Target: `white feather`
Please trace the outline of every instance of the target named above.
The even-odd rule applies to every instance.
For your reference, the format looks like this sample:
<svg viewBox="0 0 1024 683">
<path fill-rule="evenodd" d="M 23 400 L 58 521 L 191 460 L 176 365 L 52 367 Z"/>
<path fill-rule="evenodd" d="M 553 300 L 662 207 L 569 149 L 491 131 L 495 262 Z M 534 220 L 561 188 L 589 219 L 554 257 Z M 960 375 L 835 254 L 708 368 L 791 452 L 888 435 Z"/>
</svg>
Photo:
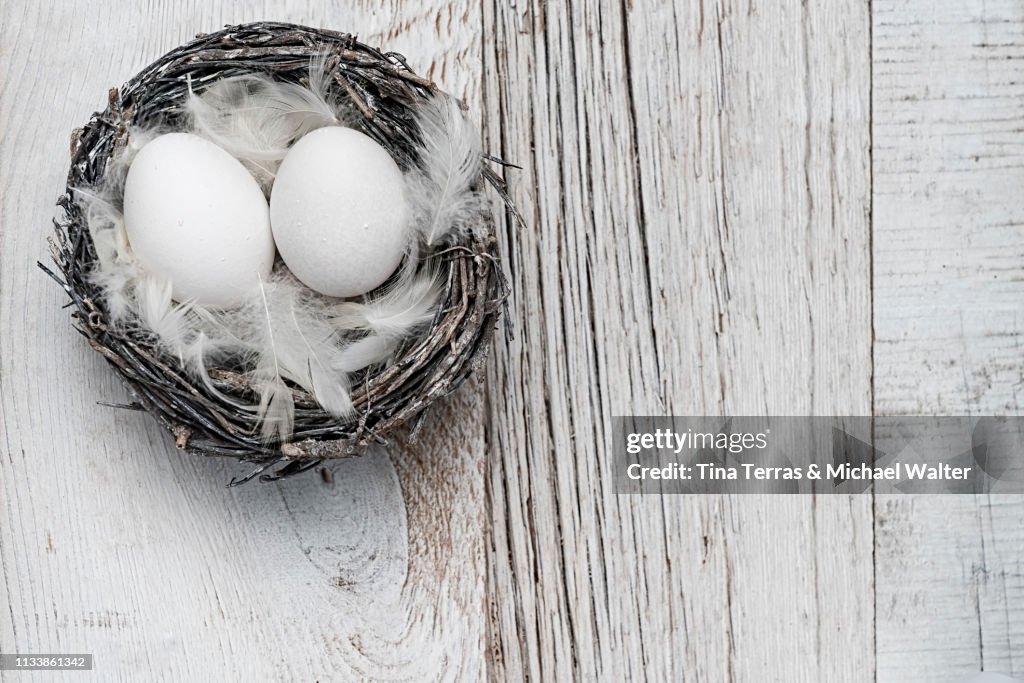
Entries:
<svg viewBox="0 0 1024 683">
<path fill-rule="evenodd" d="M 309 86 L 277 81 L 263 75 L 240 75 L 217 81 L 200 93 L 190 91 L 185 106 L 193 132 L 220 146 L 246 165 L 267 191 L 270 187 L 280 162 L 293 142 L 304 134 L 321 127 L 342 124 L 342 108 L 330 99 L 327 88 L 329 81 L 324 56 L 319 56 L 310 61 Z"/>
<path fill-rule="evenodd" d="M 172 299 L 172 286 L 169 280 L 146 273 L 134 285 L 134 301 L 140 327 L 156 335 L 160 346 L 168 353 L 182 359 L 182 352 L 194 334 L 189 318 L 191 303 L 175 303 Z"/>
<path fill-rule="evenodd" d="M 427 270 L 420 272 L 414 270 L 415 264 L 410 260 L 412 267 L 405 265 L 395 282 L 380 295 L 368 298 L 363 302 L 341 302 L 331 309 L 332 322 L 340 329 L 363 330 L 387 337 L 398 338 L 404 337 L 433 318 L 436 303 L 440 293 L 440 283 L 435 273 Z"/>
<path fill-rule="evenodd" d="M 447 95 L 437 94 L 420 106 L 415 116 L 420 137 L 418 153 L 419 166 L 406 175 L 407 187 L 414 212 L 414 219 L 420 240 L 428 247 L 443 243 L 449 239 L 462 237 L 480 226 L 484 206 L 481 194 L 475 189 L 479 182 L 482 160 L 479 134 L 473 124 L 466 118 L 457 101 Z"/>
<path fill-rule="evenodd" d="M 121 212 L 107 199 L 96 192 L 76 187 L 74 194 L 85 214 L 85 218 L 97 256 L 97 264 L 89 275 L 89 280 L 101 288 L 111 320 L 115 324 L 121 322 L 132 309 L 129 297 L 132 284 L 139 274 L 137 267 L 129 249 Z"/>
<path fill-rule="evenodd" d="M 292 433 L 293 425 L 294 402 L 291 391 L 283 380 L 282 371 L 277 347 L 273 321 L 264 283 L 260 280 L 258 290 L 264 313 L 262 323 L 263 337 L 256 366 L 252 374 L 260 390 L 260 401 L 257 412 L 262 426 L 261 432 L 264 439 L 269 441 L 277 434 L 282 441 L 286 441 Z"/>
<path fill-rule="evenodd" d="M 156 129 L 131 128 L 124 140 L 107 162 L 103 182 L 96 188 L 73 188 L 72 192 L 85 213 L 86 223 L 96 251 L 98 263 L 89 276 L 91 281 L 102 289 L 111 321 L 116 324 L 123 322 L 133 310 L 131 299 L 133 286 L 143 276 L 129 245 L 120 206 L 123 195 L 124 181 L 131 162 L 140 149 L 158 134 Z"/>
<path fill-rule="evenodd" d="M 334 364 L 335 369 L 350 373 L 384 362 L 390 357 L 401 340 L 414 332 L 432 319 L 440 292 L 440 284 L 435 274 L 428 270 L 416 272 L 416 258 L 409 258 L 400 272 L 396 281 L 381 294 L 367 299 L 363 303 L 345 302 L 335 305 L 331 311 L 332 322 L 340 329 L 368 332 L 365 336 L 347 345 L 336 358 Z"/>
<path fill-rule="evenodd" d="M 208 371 L 208 362 L 214 362 L 223 356 L 225 351 L 231 351 L 215 340 L 211 340 L 204 331 L 199 330 L 183 348 L 179 350 L 179 356 L 185 369 L 195 378 L 199 380 L 210 393 L 222 400 L 241 409 L 252 408 L 238 402 L 222 392 L 214 383 Z M 193 313 L 198 313 L 202 309 L 194 309 Z"/>
<path fill-rule="evenodd" d="M 285 443 L 291 436 L 294 426 L 294 400 L 291 390 L 284 382 L 281 376 L 272 374 L 269 369 L 261 365 L 255 369 L 255 374 L 261 376 L 266 375 L 266 381 L 261 385 L 260 394 L 260 401 L 257 411 L 261 427 L 261 437 L 268 442 L 277 439 Z"/>
<path fill-rule="evenodd" d="M 302 347 L 297 355 L 300 359 L 304 356 L 306 360 L 305 367 L 295 369 L 303 373 L 301 383 L 328 413 L 340 417 L 348 414 L 353 409 L 348 392 L 347 381 L 330 367 L 331 359 L 336 352 L 330 342 L 331 334 L 324 338 L 310 338 L 308 333 L 316 331 L 306 329 L 292 308 L 292 323 L 296 339 L 301 340 Z"/>
<path fill-rule="evenodd" d="M 202 312 L 202 331 L 210 346 L 219 350 L 218 355 L 239 358 L 251 369 L 249 373 L 254 385 L 259 388 L 261 401 L 254 409 L 262 425 L 264 438 L 285 440 L 290 436 L 294 406 L 291 390 L 285 380 L 306 390 L 330 414 L 341 417 L 351 412 L 347 378 L 332 368 L 332 358 L 339 348 L 335 341 L 336 332 L 322 313 L 323 305 L 286 271 L 277 271 L 267 282 L 263 282 L 238 309 Z M 210 353 L 203 353 L 191 361 L 193 365 L 210 360 Z"/>
<path fill-rule="evenodd" d="M 282 267 L 239 308 L 227 311 L 193 310 L 192 320 L 199 319 L 206 344 L 220 355 L 253 358 L 251 376 L 262 397 L 255 411 L 263 426 L 264 438 L 287 440 L 292 422 L 286 418 L 293 410 L 292 395 L 284 392 L 285 380 L 306 390 L 326 412 L 338 417 L 349 416 L 353 410 L 350 393 L 350 374 L 387 360 L 401 340 L 432 319 L 440 289 L 435 276 L 426 273 L 403 275 L 385 293 L 362 304 L 344 303 L 311 292 Z M 207 376 L 201 364 L 211 358 L 211 352 L 185 354 L 184 359 L 198 376 Z M 354 341 L 347 334 L 369 333 Z M 346 311 L 340 318 L 338 308 Z"/>
<path fill-rule="evenodd" d="M 371 334 L 347 345 L 335 358 L 332 366 L 335 370 L 346 373 L 352 373 L 370 366 L 376 365 L 388 359 L 397 345 L 398 340 L 384 335 Z"/>
<path fill-rule="evenodd" d="M 277 331 L 276 348 L 283 376 L 308 391 L 328 413 L 340 417 L 350 414 L 352 407 L 349 395 L 347 378 L 332 368 L 333 359 L 339 351 L 340 343 L 337 333 L 324 314 L 324 301 L 307 290 L 293 277 L 285 271 L 276 275 L 269 290 L 269 314 Z"/>
</svg>

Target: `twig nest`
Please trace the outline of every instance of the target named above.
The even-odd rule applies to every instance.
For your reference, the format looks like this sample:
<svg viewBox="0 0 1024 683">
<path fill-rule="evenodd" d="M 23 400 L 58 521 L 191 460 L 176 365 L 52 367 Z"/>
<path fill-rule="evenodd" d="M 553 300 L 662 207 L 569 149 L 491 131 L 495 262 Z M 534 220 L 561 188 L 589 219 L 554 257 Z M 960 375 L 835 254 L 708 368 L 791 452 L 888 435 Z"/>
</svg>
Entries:
<svg viewBox="0 0 1024 683">
<path fill-rule="evenodd" d="M 283 260 L 293 274 L 309 288 L 331 297 L 350 297 L 363 294 L 381 285 L 396 269 L 410 246 L 410 212 L 401 170 L 385 149 L 363 133 L 351 128 L 330 125 L 308 133 L 292 146 L 279 167 L 272 189 L 270 208 L 274 239 Z"/>
<path fill-rule="evenodd" d="M 515 216 L 499 176 L 480 151 L 478 135 L 457 102 L 411 71 L 400 55 L 377 51 L 344 34 L 287 24 L 257 22 L 202 36 L 162 57 L 109 96 L 109 106 L 74 135 L 67 194 L 59 201 L 66 213 L 52 244 L 60 281 L 72 301 L 77 328 L 123 378 L 138 408 L 150 411 L 183 450 L 259 463 L 252 476 L 278 464 L 270 479 L 295 473 L 326 459 L 351 456 L 418 421 L 432 402 L 454 390 L 483 361 L 508 293 L 498 262 L 487 185 Z"/>
</svg>

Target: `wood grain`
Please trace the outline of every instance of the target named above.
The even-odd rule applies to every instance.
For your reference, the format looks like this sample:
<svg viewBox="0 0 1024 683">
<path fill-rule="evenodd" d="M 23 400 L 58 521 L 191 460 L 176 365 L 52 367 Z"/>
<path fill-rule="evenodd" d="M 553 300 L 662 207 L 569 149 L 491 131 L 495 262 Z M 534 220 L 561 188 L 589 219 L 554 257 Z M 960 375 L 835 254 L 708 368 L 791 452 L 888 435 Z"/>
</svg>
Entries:
<svg viewBox="0 0 1024 683">
<path fill-rule="evenodd" d="M 877 0 L 873 3 L 874 59 L 874 175 L 875 407 L 877 414 L 1020 414 L 1024 373 L 1021 340 L 1024 333 L 1024 161 L 1024 6 L 1014 0 L 990 0 L 983 3 L 937 2 L 896 2 Z M 876 513 L 878 681 L 954 681 L 979 670 L 1024 675 L 1024 496 L 879 498 Z"/>
<path fill-rule="evenodd" d="M 870 409 L 869 155 L 869 21 L 866 6 L 784 2 L 749 8 L 729 3 L 633 3 L 616 9 L 531 2 L 486 6 L 485 71 L 501 76 L 486 83 L 488 133 L 493 147 L 525 168 L 512 176 L 529 227 L 507 230 L 505 246 L 514 280 L 518 339 L 496 353 L 490 419 L 491 595 L 495 680 L 869 680 L 873 675 L 871 499 L 616 497 L 611 487 L 610 418 L 616 414 L 866 414 Z"/>
<path fill-rule="evenodd" d="M 504 2 L 186 2 L 135 6 L 110 2 L 0 5 L 0 307 L 0 651 L 93 651 L 97 671 L 65 680 L 467 680 L 954 681 L 979 670 L 1024 674 L 1024 499 L 1012 496 L 931 498 L 618 496 L 611 488 L 610 419 L 615 414 L 794 414 L 1019 413 L 1024 312 L 1024 135 L 1024 9 L 1017 0 L 814 3 L 797 0 L 591 3 Z M 419 440 L 289 482 L 224 490 L 223 483 L 244 470 L 228 462 L 182 457 L 146 416 L 95 405 L 125 398 L 111 371 L 72 334 L 59 290 L 35 270 L 66 169 L 67 135 L 104 103 L 105 90 L 200 30 L 253 19 L 277 19 L 347 30 L 401 52 L 481 117 L 489 150 L 523 167 L 506 171 L 527 226 L 502 219 L 500 238 L 515 291 L 516 339 L 497 344 L 484 386 L 473 383 L 440 408 Z M 54 680 L 51 675 L 0 674 L 0 680 Z"/>
<path fill-rule="evenodd" d="M 8 68 L 0 97 L 0 398 L 0 601 L 0 652 L 94 652 L 93 680 L 370 680 L 393 679 L 479 680 L 485 675 L 482 468 L 483 451 L 482 400 L 479 387 L 462 392 L 415 444 L 396 444 L 389 452 L 334 466 L 329 480 L 313 475 L 282 483 L 224 490 L 224 483 L 246 467 L 182 456 L 146 416 L 96 406 L 96 400 L 123 402 L 127 396 L 100 359 L 72 331 L 61 293 L 33 264 L 45 258 L 45 236 L 66 171 L 68 133 L 104 104 L 106 90 L 194 33 L 261 17 L 360 31 L 362 39 L 404 52 L 412 63 L 479 109 L 479 11 L 471 2 L 314 4 L 254 3 L 164 3 L 142 6 L 81 2 L 34 7 L 20 2 L 3 4 L 0 43 Z M 3 680 L 53 680 L 51 675 L 0 674 Z"/>
</svg>

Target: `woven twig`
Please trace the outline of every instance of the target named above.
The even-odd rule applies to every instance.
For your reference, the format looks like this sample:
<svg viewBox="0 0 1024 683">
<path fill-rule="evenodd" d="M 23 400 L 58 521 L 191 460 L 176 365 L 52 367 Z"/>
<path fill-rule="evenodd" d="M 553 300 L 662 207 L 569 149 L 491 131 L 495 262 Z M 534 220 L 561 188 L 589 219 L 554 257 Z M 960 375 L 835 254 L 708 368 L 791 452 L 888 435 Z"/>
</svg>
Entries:
<svg viewBox="0 0 1024 683">
<path fill-rule="evenodd" d="M 50 247 L 60 275 L 41 265 L 70 295 L 75 327 L 124 379 L 135 401 L 131 407 L 148 410 L 173 437 L 178 448 L 204 455 L 229 456 L 260 465 L 251 475 L 271 480 L 304 470 L 325 459 L 351 457 L 415 421 L 432 402 L 451 393 L 482 363 L 509 292 L 497 259 L 493 226 L 486 226 L 487 239 L 472 238 L 432 254 L 429 264 L 447 274 L 439 311 L 429 330 L 399 349 L 393 363 L 352 377 L 354 417 L 342 421 L 324 412 L 304 390 L 296 387 L 294 436 L 287 443 L 262 441 L 255 411 L 236 407 L 257 402 L 257 391 L 243 372 L 231 367 L 212 368 L 210 373 L 216 388 L 234 402 L 226 402 L 189 378 L 177 361 L 156 351 L 151 337 L 110 325 L 101 290 L 88 278 L 97 259 L 82 209 L 71 190 L 101 183 L 107 161 L 125 140 L 129 127 L 176 126 L 187 89 L 237 74 L 258 72 L 297 83 L 307 77 L 311 56 L 326 51 L 335 95 L 347 99 L 362 116 L 361 129 L 389 150 L 403 169 L 414 165 L 417 131 L 413 123 L 413 107 L 437 89 L 433 83 L 413 73 L 402 56 L 370 48 L 346 34 L 288 24 L 263 22 L 236 26 L 203 36 L 162 56 L 119 89 L 110 90 L 108 107 L 73 134 L 67 193 L 58 202 L 65 212 L 64 221 L 55 221 L 56 233 Z M 495 188 L 514 214 L 502 181 L 492 169 L 484 169 L 483 178 Z"/>
</svg>

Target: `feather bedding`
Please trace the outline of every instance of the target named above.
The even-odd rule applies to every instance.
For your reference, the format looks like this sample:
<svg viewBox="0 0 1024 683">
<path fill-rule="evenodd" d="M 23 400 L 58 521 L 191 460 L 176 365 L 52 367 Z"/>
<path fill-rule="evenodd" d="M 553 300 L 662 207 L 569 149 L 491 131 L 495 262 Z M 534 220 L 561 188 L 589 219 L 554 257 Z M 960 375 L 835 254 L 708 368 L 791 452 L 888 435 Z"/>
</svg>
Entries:
<svg viewBox="0 0 1024 683">
<path fill-rule="evenodd" d="M 184 108 L 192 133 L 205 138 L 222 148 L 244 164 L 268 194 L 279 165 L 292 143 L 303 135 L 321 127 L 345 124 L 349 119 L 344 101 L 331 97 L 326 55 L 317 55 L 311 61 L 307 86 L 274 80 L 266 76 L 254 74 L 235 76 L 216 81 L 199 94 L 190 87 Z"/>
<path fill-rule="evenodd" d="M 481 173 L 481 154 L 478 134 L 454 100 L 443 94 L 424 99 L 415 115 L 420 137 L 414 167 L 405 172 L 406 192 L 413 208 L 409 252 L 388 286 L 356 300 L 335 299 L 313 292 L 296 279 L 279 259 L 272 273 L 235 308 L 219 309 L 173 299 L 171 283 L 145 271 L 134 256 L 126 234 L 121 204 L 125 176 L 135 154 L 161 130 L 134 129 L 109 161 L 102 186 L 76 189 L 98 257 L 90 279 L 101 288 L 113 325 L 150 335 L 160 351 L 175 359 L 210 392 L 227 401 L 211 380 L 207 369 L 220 364 L 243 368 L 259 391 L 259 402 L 245 408 L 257 416 L 264 441 L 286 441 L 291 437 L 294 412 L 292 386 L 304 388 L 328 414 L 342 419 L 353 414 L 349 380 L 353 373 L 388 362 L 399 345 L 423 329 L 435 316 L 442 285 L 434 272 L 418 258 L 482 225 L 481 214 L 487 210 L 478 187 Z M 184 106 L 188 131 L 206 138 L 239 159 L 268 193 L 277 168 L 291 144 L 305 134 L 322 126 L 343 125 L 348 118 L 345 102 L 331 98 L 325 58 L 313 58 L 307 85 L 278 82 L 265 76 L 249 75 L 221 79 L 199 93 L 190 89 Z"/>
</svg>

